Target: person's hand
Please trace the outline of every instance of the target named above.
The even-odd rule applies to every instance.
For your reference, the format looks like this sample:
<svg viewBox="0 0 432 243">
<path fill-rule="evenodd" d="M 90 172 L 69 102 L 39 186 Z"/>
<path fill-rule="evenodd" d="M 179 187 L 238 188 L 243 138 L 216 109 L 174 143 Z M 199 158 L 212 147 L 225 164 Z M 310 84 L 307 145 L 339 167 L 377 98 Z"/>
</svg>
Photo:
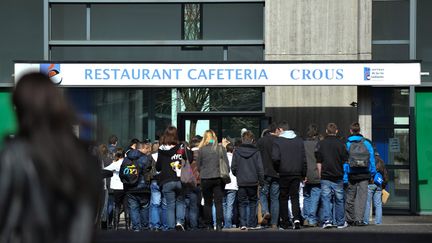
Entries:
<svg viewBox="0 0 432 243">
<path fill-rule="evenodd" d="M 222 146 L 225 147 L 227 147 L 225 146 L 231 142 L 225 138 L 223 138 L 222 141 Z"/>
</svg>

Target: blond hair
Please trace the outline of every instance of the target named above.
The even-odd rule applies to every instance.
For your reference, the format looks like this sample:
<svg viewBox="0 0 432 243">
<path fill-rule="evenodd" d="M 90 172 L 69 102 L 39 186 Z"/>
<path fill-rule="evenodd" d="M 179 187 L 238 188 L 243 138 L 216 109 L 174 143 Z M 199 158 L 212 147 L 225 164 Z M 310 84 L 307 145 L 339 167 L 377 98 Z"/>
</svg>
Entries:
<svg viewBox="0 0 432 243">
<path fill-rule="evenodd" d="M 210 129 L 208 130 L 206 130 L 203 135 L 203 138 L 198 147 L 200 148 L 205 146 L 209 144 L 211 139 L 212 141 L 213 139 L 213 145 L 217 145 L 217 141 L 218 141 L 217 137 L 214 131 Z"/>
</svg>

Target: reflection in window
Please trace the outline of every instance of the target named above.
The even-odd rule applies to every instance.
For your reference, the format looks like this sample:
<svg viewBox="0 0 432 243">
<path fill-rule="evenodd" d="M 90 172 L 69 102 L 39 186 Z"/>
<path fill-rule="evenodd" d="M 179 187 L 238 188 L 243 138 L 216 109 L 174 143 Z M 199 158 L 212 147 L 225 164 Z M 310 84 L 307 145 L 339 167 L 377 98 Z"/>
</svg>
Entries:
<svg viewBox="0 0 432 243">
<path fill-rule="evenodd" d="M 201 14 L 201 4 L 183 4 L 183 39 L 186 40 L 197 40 L 202 39 L 202 35 Z"/>
<path fill-rule="evenodd" d="M 407 128 L 397 128 L 399 129 L 394 129 L 394 140 L 395 138 L 397 142 L 398 140 L 399 146 L 397 147 L 397 151 L 391 151 L 393 156 L 391 157 L 389 162 L 393 161 L 394 162 L 390 164 L 399 165 L 408 165 L 409 163 L 409 129 Z"/>
<path fill-rule="evenodd" d="M 384 206 L 392 208 L 407 208 L 409 205 L 409 169 L 388 169 L 389 177 L 389 182 L 386 188 L 389 192 L 391 196 L 390 201 L 389 199 L 388 203 Z"/>
<path fill-rule="evenodd" d="M 182 105 L 181 110 L 184 111 L 263 111 L 262 88 L 183 88 L 178 90 L 182 101 Z"/>
<path fill-rule="evenodd" d="M 210 111 L 262 111 L 262 94 L 263 90 L 260 88 L 225 88 L 221 89 L 214 89 L 210 90 Z"/>
</svg>

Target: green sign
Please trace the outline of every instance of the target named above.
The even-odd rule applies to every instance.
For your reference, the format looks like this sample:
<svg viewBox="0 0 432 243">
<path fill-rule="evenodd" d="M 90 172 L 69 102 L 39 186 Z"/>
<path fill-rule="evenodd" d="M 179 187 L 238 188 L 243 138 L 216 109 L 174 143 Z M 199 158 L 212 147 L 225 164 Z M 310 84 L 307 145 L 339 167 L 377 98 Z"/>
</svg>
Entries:
<svg viewBox="0 0 432 243">
<path fill-rule="evenodd" d="M 2 146 L 4 138 L 9 135 L 14 134 L 16 130 L 16 119 L 15 114 L 11 100 L 11 93 L 6 91 L 0 91 L 0 110 L 1 114 L 0 119 L 0 147 Z"/>
</svg>

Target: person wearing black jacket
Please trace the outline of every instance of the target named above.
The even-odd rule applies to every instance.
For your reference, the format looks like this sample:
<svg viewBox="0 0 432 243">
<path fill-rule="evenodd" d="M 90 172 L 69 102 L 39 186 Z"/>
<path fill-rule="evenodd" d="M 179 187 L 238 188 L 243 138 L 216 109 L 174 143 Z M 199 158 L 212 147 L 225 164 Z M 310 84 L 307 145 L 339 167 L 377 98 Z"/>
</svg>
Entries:
<svg viewBox="0 0 432 243">
<path fill-rule="evenodd" d="M 262 159 L 264 171 L 264 184 L 260 188 L 260 196 L 261 210 L 263 219 L 261 223 L 263 226 L 267 225 L 271 219 L 271 227 L 275 229 L 277 227 L 279 219 L 279 176 L 274 167 L 272 156 L 273 142 L 278 136 L 278 132 L 276 123 L 272 123 L 268 129 L 268 133 L 258 140 L 257 147 L 260 151 Z M 269 211 L 268 197 L 270 197 L 270 201 L 271 207 Z"/>
<path fill-rule="evenodd" d="M 156 164 L 156 169 L 159 173 L 159 182 L 162 188 L 163 197 L 166 199 L 167 207 L 166 215 L 167 219 L 167 230 L 173 230 L 174 228 L 179 231 L 184 231 L 185 215 L 185 201 L 184 197 L 185 192 L 180 180 L 181 164 L 182 159 L 186 159 L 186 149 L 183 144 L 180 144 L 178 139 L 177 130 L 174 126 L 169 126 L 164 132 L 160 140 L 161 147 L 160 145 L 158 152 L 158 156 Z"/>
<path fill-rule="evenodd" d="M 288 198 L 291 199 L 294 224 L 294 229 L 300 229 L 300 224 L 301 216 L 299 200 L 299 191 L 300 183 L 306 175 L 307 165 L 303 140 L 296 135 L 294 131 L 290 130 L 288 122 L 283 122 L 279 124 L 280 136 L 273 142 L 272 158 L 275 163 L 276 171 L 278 171 L 280 179 L 280 212 L 282 220 L 281 227 L 285 229 L 290 225 L 290 221 L 288 213 Z"/>
<path fill-rule="evenodd" d="M 317 160 L 317 166 L 319 174 L 321 178 L 321 197 L 323 213 L 323 219 L 324 221 L 323 228 L 332 228 L 334 223 L 339 228 L 344 228 L 348 225 L 345 222 L 344 195 L 343 182 L 344 171 L 343 166 L 348 157 L 348 154 L 344 143 L 337 136 L 338 130 L 337 125 L 333 123 L 329 123 L 326 130 L 327 136 L 317 144 L 315 156 Z M 334 195 L 335 209 L 335 218 L 336 222 L 333 222 L 333 215 L 331 205 L 331 201 L 332 195 Z"/>
<path fill-rule="evenodd" d="M 133 149 L 128 152 L 126 157 L 123 162 L 124 163 L 128 160 L 134 161 L 135 159 L 138 163 L 139 171 L 138 181 L 137 185 L 130 185 L 124 184 L 124 190 L 128 204 L 130 217 L 133 231 L 140 231 L 148 228 L 149 223 L 148 218 L 149 220 L 150 193 L 149 186 L 145 179 L 146 173 L 150 172 L 151 166 L 148 156 L 146 155 L 148 152 L 148 147 L 146 144 L 138 142 L 136 145 L 136 149 Z"/>
<path fill-rule="evenodd" d="M 254 136 L 251 131 L 247 131 L 242 134 L 242 144 L 234 151 L 231 168 L 234 176 L 237 176 L 238 192 L 240 223 L 241 230 L 245 230 L 248 228 L 255 228 L 257 225 L 257 220 L 256 209 L 258 200 L 257 195 L 258 185 L 262 185 L 264 181 L 264 172 L 262 164 L 261 154 L 254 144 Z M 249 208 L 249 217 L 247 217 L 247 211 Z"/>
</svg>

